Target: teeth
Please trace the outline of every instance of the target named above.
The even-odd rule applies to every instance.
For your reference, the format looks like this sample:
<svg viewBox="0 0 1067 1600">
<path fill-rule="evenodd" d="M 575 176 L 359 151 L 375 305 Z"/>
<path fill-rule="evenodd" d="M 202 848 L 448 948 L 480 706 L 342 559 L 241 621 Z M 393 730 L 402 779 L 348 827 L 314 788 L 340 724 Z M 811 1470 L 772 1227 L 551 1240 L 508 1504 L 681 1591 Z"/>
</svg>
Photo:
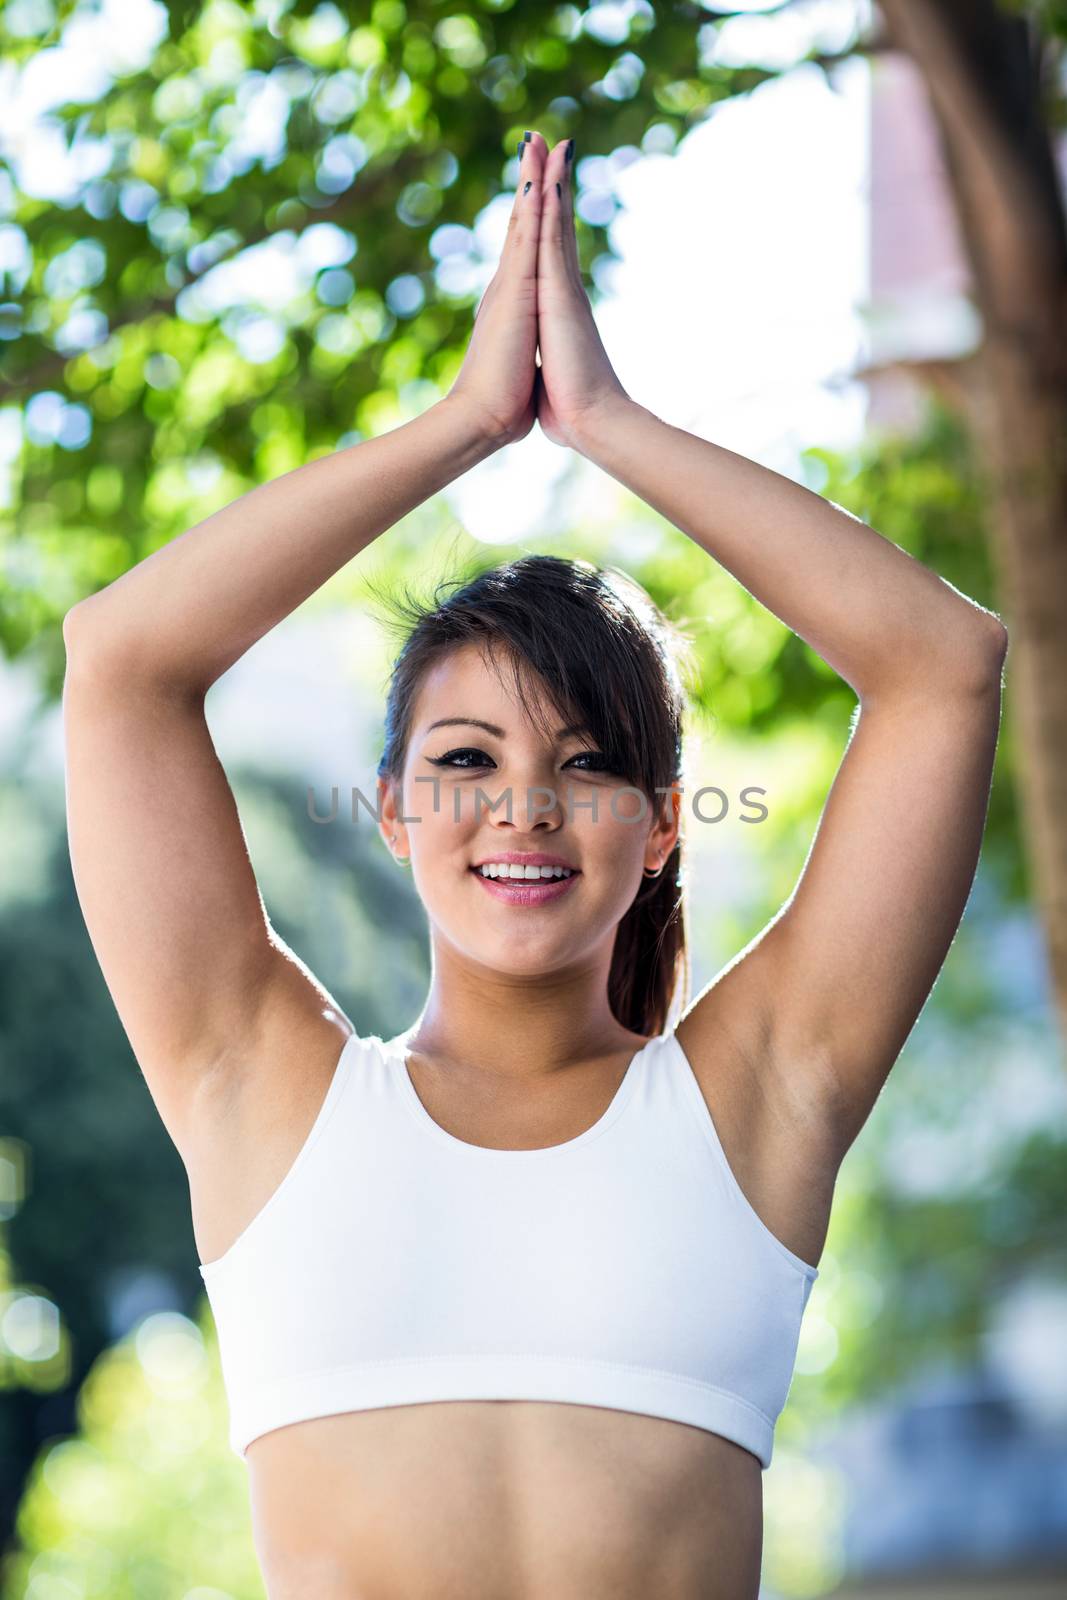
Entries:
<svg viewBox="0 0 1067 1600">
<path fill-rule="evenodd" d="M 521 864 L 497 863 L 488 863 L 482 865 L 478 870 L 483 877 L 494 878 L 524 879 L 528 880 L 537 879 L 568 878 L 573 875 L 569 868 L 526 866 Z"/>
</svg>

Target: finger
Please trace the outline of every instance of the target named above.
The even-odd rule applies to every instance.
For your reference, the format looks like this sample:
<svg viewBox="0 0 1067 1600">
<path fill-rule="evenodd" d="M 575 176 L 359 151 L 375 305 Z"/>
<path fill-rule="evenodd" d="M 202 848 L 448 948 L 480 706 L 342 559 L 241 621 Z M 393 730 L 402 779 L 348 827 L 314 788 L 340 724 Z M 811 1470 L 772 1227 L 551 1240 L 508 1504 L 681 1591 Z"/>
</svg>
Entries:
<svg viewBox="0 0 1067 1600">
<path fill-rule="evenodd" d="M 517 259 L 519 273 L 536 271 L 536 242 L 540 226 L 541 202 L 540 190 L 544 159 L 547 153 L 547 143 L 539 133 L 531 130 L 517 146 L 516 154 L 519 165 L 519 173 L 506 235 L 496 270 L 485 288 L 474 314 L 474 321 L 499 286 L 501 275 L 511 271 Z M 530 267 L 530 248 L 526 235 L 531 225 L 536 229 L 532 253 L 533 268 Z M 530 204 L 536 192 L 539 196 L 534 204 Z"/>
<path fill-rule="evenodd" d="M 561 188 L 561 203 L 563 215 L 563 225 L 562 232 L 564 251 L 577 284 L 582 286 L 581 268 L 576 236 L 574 203 L 575 193 L 574 163 L 573 159 L 574 139 L 563 141 L 562 175 L 559 180 Z"/>
<path fill-rule="evenodd" d="M 535 276 L 542 207 L 543 170 L 547 151 L 547 143 L 539 133 L 530 130 L 529 137 L 519 141 L 517 149 L 519 172 L 501 263 L 523 276 Z"/>
<path fill-rule="evenodd" d="M 548 155 L 545 162 L 543 182 L 544 194 L 541 222 L 542 247 L 540 257 L 541 270 L 547 275 L 562 271 L 569 277 L 572 286 L 580 290 L 583 286 L 574 225 L 572 159 L 573 141 L 568 139 L 560 142 Z"/>
</svg>

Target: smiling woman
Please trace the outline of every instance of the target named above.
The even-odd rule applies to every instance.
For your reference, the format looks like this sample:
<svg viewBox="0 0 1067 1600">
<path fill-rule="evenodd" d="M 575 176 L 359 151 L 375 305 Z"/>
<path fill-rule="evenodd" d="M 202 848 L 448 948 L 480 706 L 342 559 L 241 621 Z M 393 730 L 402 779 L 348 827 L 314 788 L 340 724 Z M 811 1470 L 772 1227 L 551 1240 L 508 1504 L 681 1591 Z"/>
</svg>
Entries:
<svg viewBox="0 0 1067 1600">
<path fill-rule="evenodd" d="M 387 703 L 385 747 L 378 767 L 380 827 L 391 848 L 409 860 L 433 926 L 473 955 L 470 940 L 491 941 L 496 955 L 528 975 L 561 955 L 559 922 L 497 926 L 489 902 L 535 907 L 567 899 L 572 906 L 567 944 L 591 951 L 610 933 L 607 997 L 614 1017 L 638 1034 L 665 1028 L 672 997 L 683 1003 L 686 977 L 681 887 L 683 841 L 678 826 L 682 755 L 683 669 L 690 664 L 687 640 L 628 575 L 550 556 L 529 556 L 482 573 L 465 584 L 439 584 L 429 605 L 393 600 L 392 611 L 410 630 L 393 669 Z M 574 878 L 535 886 L 480 877 L 482 919 L 473 923 L 461 875 L 483 862 L 539 867 L 543 857 L 529 848 L 554 836 L 562 819 L 571 849 L 542 860 L 585 875 L 578 895 Z"/>
<path fill-rule="evenodd" d="M 763 1484 L 826 1234 L 836 1176 L 936 978 L 962 913 L 978 856 L 998 724 L 1004 628 L 868 527 L 785 478 L 662 421 L 626 396 L 606 356 L 581 282 L 570 192 L 572 144 L 528 136 L 505 249 L 452 392 L 420 418 L 263 485 L 161 549 L 66 617 L 67 824 L 78 894 L 101 966 L 155 1101 L 186 1166 L 202 1274 L 217 1324 L 233 1447 L 248 1464 L 256 1541 L 271 1600 L 402 1600 L 458 1594 L 477 1600 L 755 1600 L 760 1580 Z M 409 860 L 430 933 L 432 984 L 418 1019 L 392 1040 L 360 1033 L 266 919 L 233 799 L 203 716 L 206 690 L 252 644 L 402 515 L 537 421 L 553 442 L 581 450 L 684 530 L 847 679 L 862 706 L 800 882 L 779 914 L 688 1007 L 680 797 L 683 638 L 625 573 L 538 554 L 482 573 L 404 614 L 409 629 L 391 676 L 378 781 L 382 837 Z"/>
</svg>

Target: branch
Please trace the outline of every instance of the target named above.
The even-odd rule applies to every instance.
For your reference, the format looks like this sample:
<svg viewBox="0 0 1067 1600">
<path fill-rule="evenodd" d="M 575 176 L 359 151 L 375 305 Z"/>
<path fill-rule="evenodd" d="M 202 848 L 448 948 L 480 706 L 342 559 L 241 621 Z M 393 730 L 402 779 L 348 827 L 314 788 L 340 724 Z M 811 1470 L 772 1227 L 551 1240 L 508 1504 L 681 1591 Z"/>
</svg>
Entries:
<svg viewBox="0 0 1067 1600">
<path fill-rule="evenodd" d="M 322 207 L 309 208 L 308 222 L 334 221 L 341 225 L 350 220 L 354 209 L 364 212 L 375 204 L 381 193 L 406 182 L 421 169 L 425 159 L 424 150 L 413 150 L 400 155 L 391 165 L 378 167 L 363 184 L 358 176 L 352 187 Z M 231 250 L 214 261 L 200 273 L 191 275 L 185 284 L 132 305 L 123 306 L 124 320 L 109 331 L 114 337 L 155 315 L 172 313 L 178 295 L 223 262 L 237 258 L 248 249 L 273 237 L 275 232 L 289 230 L 290 225 L 280 230 L 263 227 L 249 231 Z M 63 353 L 56 351 L 15 377 L 5 373 L 4 386 L 11 399 L 17 400 L 60 382 L 66 364 L 82 352 Z"/>
<path fill-rule="evenodd" d="M 795 65 L 799 66 L 811 62 L 825 69 L 846 61 L 861 57 L 872 57 L 896 52 L 898 48 L 887 33 L 881 32 L 866 40 L 858 41 L 842 50 L 835 52 L 817 52 L 800 59 Z"/>
</svg>

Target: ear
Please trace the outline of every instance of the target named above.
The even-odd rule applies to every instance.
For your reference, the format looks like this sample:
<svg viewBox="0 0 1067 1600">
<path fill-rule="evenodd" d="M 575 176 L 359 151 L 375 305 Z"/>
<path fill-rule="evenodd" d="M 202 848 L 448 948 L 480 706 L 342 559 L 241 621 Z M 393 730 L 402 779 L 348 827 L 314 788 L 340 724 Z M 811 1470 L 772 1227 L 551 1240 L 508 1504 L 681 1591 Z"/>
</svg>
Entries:
<svg viewBox="0 0 1067 1600">
<path fill-rule="evenodd" d="M 649 835 L 649 842 L 665 860 L 674 848 L 680 834 L 682 796 L 680 785 L 674 785 L 669 794 L 657 797 L 661 802 L 660 808 Z"/>
<path fill-rule="evenodd" d="M 405 824 L 399 820 L 403 807 L 397 802 L 403 799 L 398 795 L 395 779 L 378 777 L 377 782 L 378 826 L 379 832 L 391 855 L 403 857 L 410 856 L 409 843 Z"/>
</svg>

